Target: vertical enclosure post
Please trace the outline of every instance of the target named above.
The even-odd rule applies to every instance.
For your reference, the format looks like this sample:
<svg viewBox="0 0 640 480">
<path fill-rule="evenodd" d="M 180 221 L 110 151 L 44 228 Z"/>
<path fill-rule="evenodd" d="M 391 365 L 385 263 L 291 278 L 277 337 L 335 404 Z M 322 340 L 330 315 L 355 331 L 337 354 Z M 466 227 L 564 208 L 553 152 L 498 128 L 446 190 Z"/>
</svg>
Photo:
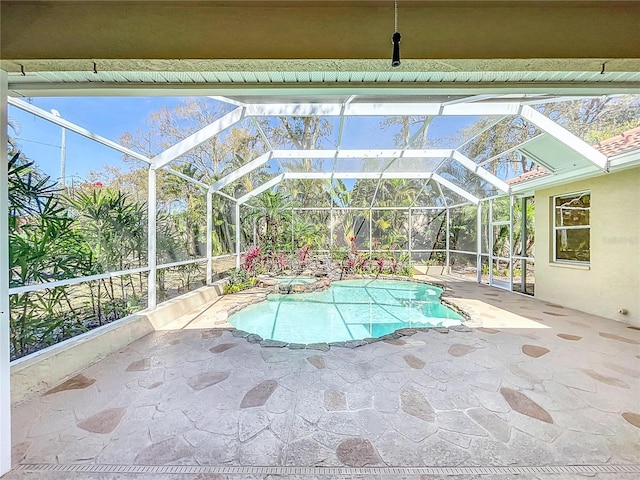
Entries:
<svg viewBox="0 0 640 480">
<path fill-rule="evenodd" d="M 66 128 L 62 127 L 61 138 L 61 150 L 60 169 L 61 185 L 65 190 L 66 186 Z"/>
<path fill-rule="evenodd" d="M 207 220 L 206 231 L 207 239 L 206 243 L 207 261 L 206 284 L 209 285 L 212 283 L 212 249 L 213 211 L 213 202 L 212 200 L 213 194 L 211 190 L 207 190 Z"/>
<path fill-rule="evenodd" d="M 528 257 L 527 252 L 527 223 L 527 197 L 523 196 L 521 200 L 521 269 L 521 293 L 527 293 L 526 285 L 527 267 L 527 260 L 524 259 Z"/>
<path fill-rule="evenodd" d="M 412 257 L 412 208 L 410 207 L 408 211 L 408 247 L 409 263 L 409 267 L 412 267 L 413 262 Z"/>
<path fill-rule="evenodd" d="M 8 76 L 6 71 L 0 69 L 0 148 L 2 152 L 2 160 L 0 168 L 0 301 L 0 477 L 11 469 L 11 413 L 10 390 L 10 339 L 9 292 L 8 229 L 8 192 L 7 133 L 8 119 L 7 104 Z"/>
<path fill-rule="evenodd" d="M 489 221 L 488 230 L 489 270 L 489 277 L 488 281 L 489 285 L 493 285 L 493 279 L 494 257 L 494 245 L 493 206 L 493 199 L 489 199 L 488 218 L 488 223 Z"/>
<path fill-rule="evenodd" d="M 446 209 L 446 240 L 445 238 L 446 246 L 446 268 L 447 274 L 451 273 L 450 270 L 450 209 L 448 206 Z"/>
<path fill-rule="evenodd" d="M 329 246 L 330 250 L 329 255 L 329 270 L 330 272 L 333 267 L 333 251 L 334 243 L 333 239 L 334 225 L 334 217 L 333 206 L 331 206 L 330 209 L 330 233 Z"/>
<path fill-rule="evenodd" d="M 372 238 L 373 240 L 372 233 L 373 222 L 372 217 L 372 210 L 370 206 L 369 211 L 369 259 L 373 258 L 372 257 L 372 250 L 373 252 L 372 245 Z"/>
<path fill-rule="evenodd" d="M 236 263 L 236 268 L 240 269 L 240 256 L 241 252 L 240 239 L 240 204 L 236 202 L 235 207 L 235 216 L 234 220 L 235 228 L 235 242 L 236 260 L 235 265 Z"/>
<path fill-rule="evenodd" d="M 148 282 L 148 309 L 155 309 L 157 303 L 156 280 L 157 275 L 156 238 L 157 234 L 156 229 L 156 217 L 157 213 L 156 194 L 156 171 L 154 167 L 150 166 L 148 172 L 148 265 L 149 269 Z"/>
<path fill-rule="evenodd" d="M 296 250 L 295 240 L 294 223 L 294 210 L 295 209 L 291 208 L 291 214 L 290 218 L 291 228 L 291 252 L 289 253 L 293 254 Z"/>
<path fill-rule="evenodd" d="M 477 256 L 477 283 L 481 283 L 482 279 L 482 216 L 482 202 L 479 202 L 477 208 L 477 236 L 476 240 Z"/>
<path fill-rule="evenodd" d="M 514 246 L 513 241 L 514 237 L 513 233 L 514 225 L 514 205 L 515 197 L 511 195 L 509 197 L 509 262 L 510 266 L 509 271 L 509 291 L 513 291 L 513 283 L 514 261 Z"/>
</svg>

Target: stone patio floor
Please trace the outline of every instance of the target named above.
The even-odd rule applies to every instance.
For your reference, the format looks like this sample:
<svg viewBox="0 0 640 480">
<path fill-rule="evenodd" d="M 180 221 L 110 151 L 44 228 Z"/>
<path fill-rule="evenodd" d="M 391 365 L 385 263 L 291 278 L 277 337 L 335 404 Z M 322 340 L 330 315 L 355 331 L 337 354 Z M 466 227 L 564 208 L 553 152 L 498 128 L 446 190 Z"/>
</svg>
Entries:
<svg viewBox="0 0 640 480">
<path fill-rule="evenodd" d="M 599 465 L 604 464 L 640 464 L 640 328 L 452 277 L 438 277 L 451 289 L 449 299 L 470 313 L 472 332 L 422 332 L 353 349 L 333 347 L 329 352 L 265 348 L 211 327 L 220 320 L 221 303 L 188 315 L 179 329 L 154 332 L 82 371 L 78 376 L 49 392 L 34 396 L 13 407 L 13 464 L 174 465 L 219 466 L 331 466 L 366 467 Z M 138 479 L 311 478 L 307 476 L 201 473 L 190 474 L 66 472 L 17 470 L 7 474 L 6 479 Z M 352 470 L 339 478 L 429 479 L 446 477 Z M 577 478 L 579 474 L 562 474 L 500 475 L 496 478 Z M 637 473 L 591 473 L 592 478 L 637 478 Z M 445 478 L 493 478 L 469 473 Z M 338 478 L 317 474 L 312 478 Z"/>
</svg>

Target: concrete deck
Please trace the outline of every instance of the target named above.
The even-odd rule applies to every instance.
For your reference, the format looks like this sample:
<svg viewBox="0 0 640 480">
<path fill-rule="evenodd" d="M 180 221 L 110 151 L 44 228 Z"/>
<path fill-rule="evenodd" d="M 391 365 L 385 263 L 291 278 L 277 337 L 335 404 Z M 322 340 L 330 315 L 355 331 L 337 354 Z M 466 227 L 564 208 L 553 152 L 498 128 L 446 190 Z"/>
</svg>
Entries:
<svg viewBox="0 0 640 480">
<path fill-rule="evenodd" d="M 264 348 L 210 327 L 221 320 L 218 304 L 191 313 L 171 324 L 175 329 L 154 332 L 81 372 L 78 376 L 47 393 L 35 396 L 13 407 L 13 462 L 22 465 L 7 475 L 6 479 L 189 479 L 208 480 L 230 478 L 370 478 L 382 479 L 487 478 L 463 467 L 492 466 L 640 465 L 640 329 L 523 296 L 450 277 L 440 277 L 452 290 L 451 299 L 471 314 L 472 332 L 422 333 L 352 349 L 332 348 L 329 352 Z M 295 472 L 286 468 L 268 474 L 252 467 L 343 466 L 342 474 L 287 475 Z M 176 469 L 164 473 L 144 468 L 138 473 L 98 473 L 102 465 L 113 470 L 113 466 L 198 466 L 190 473 Z M 445 472 L 375 470 L 380 467 L 445 467 L 461 467 L 461 471 L 448 478 Z M 91 465 L 87 472 L 36 470 L 36 465 Z M 516 478 L 577 478 L 577 473 L 529 473 Z M 590 478 L 637 478 L 638 473 L 589 473 Z M 222 466 L 246 466 L 241 473 L 223 473 Z M 515 478 L 504 469 L 494 475 L 498 478 Z"/>
</svg>

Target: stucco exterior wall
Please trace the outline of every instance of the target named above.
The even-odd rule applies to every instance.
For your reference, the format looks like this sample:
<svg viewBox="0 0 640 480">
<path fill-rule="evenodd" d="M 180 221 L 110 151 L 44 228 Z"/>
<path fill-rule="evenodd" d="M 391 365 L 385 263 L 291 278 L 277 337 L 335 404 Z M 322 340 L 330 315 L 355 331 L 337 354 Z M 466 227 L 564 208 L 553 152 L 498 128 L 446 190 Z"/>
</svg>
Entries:
<svg viewBox="0 0 640 480">
<path fill-rule="evenodd" d="M 600 176 L 586 180 L 535 191 L 536 213 L 535 229 L 536 235 L 536 275 L 535 296 L 539 299 L 631 324 L 640 326 L 640 167 Z M 587 190 L 591 192 L 590 232 L 591 258 L 589 267 L 553 263 L 553 231 L 552 202 L 553 196 L 578 192 Z M 627 310 L 626 314 L 620 313 L 621 309 Z"/>
</svg>

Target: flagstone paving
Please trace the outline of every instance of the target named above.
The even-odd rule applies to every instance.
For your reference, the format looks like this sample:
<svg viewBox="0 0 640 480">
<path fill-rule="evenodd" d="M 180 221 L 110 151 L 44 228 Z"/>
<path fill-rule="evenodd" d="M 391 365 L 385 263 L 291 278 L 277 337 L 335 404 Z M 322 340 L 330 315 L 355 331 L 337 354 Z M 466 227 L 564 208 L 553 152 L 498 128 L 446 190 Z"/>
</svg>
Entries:
<svg viewBox="0 0 640 480">
<path fill-rule="evenodd" d="M 469 313 L 471 331 L 426 331 L 352 348 L 332 347 L 329 351 L 267 347 L 215 328 L 225 316 L 215 306 L 187 316 L 189 321 L 174 321 L 188 327 L 155 332 L 95 364 L 50 391 L 35 395 L 13 408 L 13 464 L 229 465 L 236 466 L 450 466 L 616 464 L 640 464 L 640 331 L 627 325 L 448 276 L 435 279 L 451 288 L 449 301 Z M 6 479 L 131 478 L 126 475 L 14 471 Z M 157 478 L 227 479 L 226 474 L 171 475 Z M 361 478 L 441 478 L 436 476 L 365 476 Z M 631 478 L 635 475 L 599 473 L 596 478 Z M 231 475 L 227 478 L 263 478 L 249 475 Z M 547 478 L 541 474 L 517 478 Z M 477 475 L 451 478 L 488 478 Z M 156 478 L 141 474 L 134 478 Z"/>
</svg>

